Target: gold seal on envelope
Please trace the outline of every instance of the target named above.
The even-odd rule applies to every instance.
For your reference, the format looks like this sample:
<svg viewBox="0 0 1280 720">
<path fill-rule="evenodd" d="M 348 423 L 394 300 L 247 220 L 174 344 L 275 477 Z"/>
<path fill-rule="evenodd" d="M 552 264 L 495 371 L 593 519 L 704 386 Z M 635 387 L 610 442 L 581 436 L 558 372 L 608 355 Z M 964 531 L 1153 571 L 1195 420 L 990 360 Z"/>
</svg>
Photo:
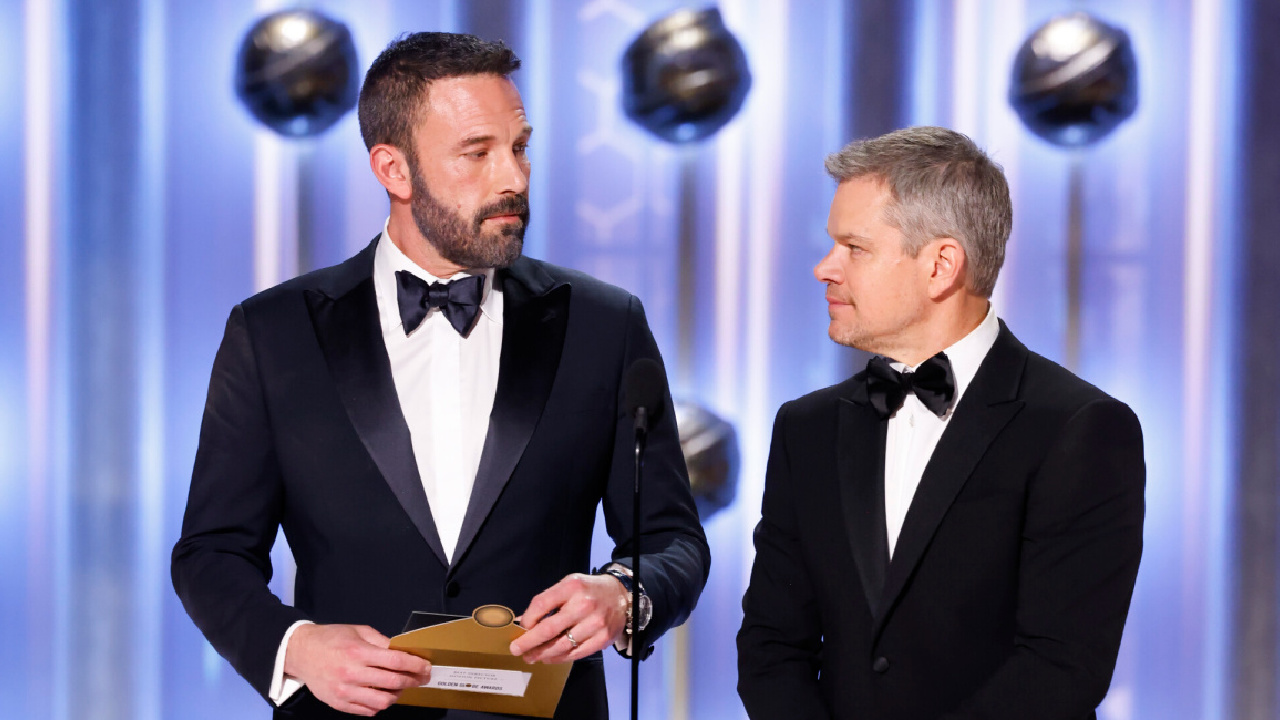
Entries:
<svg viewBox="0 0 1280 720">
<path fill-rule="evenodd" d="M 415 613 L 408 626 L 416 627 L 392 638 L 390 647 L 425 658 L 432 663 L 431 679 L 427 685 L 405 690 L 397 702 L 408 705 L 513 714 L 549 718 L 553 716 L 573 663 L 531 665 L 510 653 L 509 644 L 526 632 L 514 620 L 514 612 L 502 605 L 485 605 L 476 609 L 470 617 Z"/>
</svg>

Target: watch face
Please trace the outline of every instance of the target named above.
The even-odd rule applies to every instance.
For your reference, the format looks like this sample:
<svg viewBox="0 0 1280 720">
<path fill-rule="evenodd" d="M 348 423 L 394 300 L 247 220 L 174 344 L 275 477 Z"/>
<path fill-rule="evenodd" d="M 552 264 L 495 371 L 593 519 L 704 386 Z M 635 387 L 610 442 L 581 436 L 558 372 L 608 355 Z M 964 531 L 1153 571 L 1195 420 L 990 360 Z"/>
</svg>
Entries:
<svg viewBox="0 0 1280 720">
<path fill-rule="evenodd" d="M 614 563 L 605 566 L 602 572 L 614 576 L 624 587 L 628 595 L 628 613 L 626 630 L 629 634 L 634 626 L 630 604 L 630 599 L 635 587 L 635 580 L 630 573 L 630 569 L 623 565 Z M 645 592 L 641 584 L 639 598 L 638 628 L 642 631 L 646 628 L 651 619 L 652 613 L 652 600 Z"/>
<path fill-rule="evenodd" d="M 652 599 L 647 595 L 640 595 L 640 607 L 638 628 L 642 631 L 647 627 L 651 619 L 652 613 Z"/>
</svg>

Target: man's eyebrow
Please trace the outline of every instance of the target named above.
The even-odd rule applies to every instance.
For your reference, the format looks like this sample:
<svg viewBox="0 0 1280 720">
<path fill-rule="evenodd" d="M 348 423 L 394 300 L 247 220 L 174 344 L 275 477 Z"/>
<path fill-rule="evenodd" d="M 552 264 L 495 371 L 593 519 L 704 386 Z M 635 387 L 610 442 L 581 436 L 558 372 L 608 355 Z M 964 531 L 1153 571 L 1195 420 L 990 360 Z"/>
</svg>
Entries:
<svg viewBox="0 0 1280 720">
<path fill-rule="evenodd" d="M 870 239 L 866 237 L 853 232 L 846 232 L 832 236 L 834 240 L 841 241 L 857 241 L 864 242 Z"/>
<path fill-rule="evenodd" d="M 457 146 L 459 149 L 477 145 L 486 145 L 491 143 L 497 138 L 490 133 L 485 135 L 477 135 L 468 137 L 459 142 Z"/>
<path fill-rule="evenodd" d="M 491 144 L 496 140 L 496 136 L 492 134 L 485 134 L 466 137 L 457 144 L 457 149 L 463 149 L 474 146 Z M 522 129 L 521 136 L 527 139 L 532 134 L 532 127 L 527 124 Z"/>
</svg>

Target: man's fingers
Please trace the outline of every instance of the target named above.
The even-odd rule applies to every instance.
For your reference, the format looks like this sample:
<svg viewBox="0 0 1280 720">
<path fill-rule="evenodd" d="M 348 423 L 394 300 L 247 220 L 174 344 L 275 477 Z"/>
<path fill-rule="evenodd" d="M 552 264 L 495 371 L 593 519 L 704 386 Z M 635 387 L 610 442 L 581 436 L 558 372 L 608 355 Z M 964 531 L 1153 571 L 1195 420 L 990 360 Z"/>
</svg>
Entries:
<svg viewBox="0 0 1280 720">
<path fill-rule="evenodd" d="M 424 659 L 402 651 L 389 649 L 390 639 L 369 626 L 356 626 L 355 631 L 359 638 L 365 642 L 366 646 L 353 648 L 354 653 L 363 664 L 400 673 L 406 673 L 416 677 L 429 674 L 430 663 Z"/>
<path fill-rule="evenodd" d="M 584 622 L 574 626 L 563 634 L 542 645 L 523 654 L 525 661 L 546 663 L 550 664 L 575 661 L 589 656 L 607 647 L 612 643 L 612 639 L 604 629 L 589 616 Z M 600 628 L 593 632 L 589 628 L 594 624 Z"/>
<path fill-rule="evenodd" d="M 522 655 L 526 661 L 550 663 L 573 661 L 586 657 L 608 646 L 612 640 L 599 616 L 593 614 L 585 617 L 580 621 L 548 639 L 547 641 L 527 650 Z"/>
<path fill-rule="evenodd" d="M 541 623 L 536 629 L 525 634 L 512 643 L 510 649 L 513 655 L 524 655 L 534 650 L 538 650 L 562 637 L 562 633 L 568 624 L 565 620 L 549 620 Z"/>
<path fill-rule="evenodd" d="M 549 614 L 558 609 L 573 595 L 572 588 L 568 586 L 570 578 L 566 578 L 534 597 L 521 617 L 522 626 L 527 630 L 535 629 L 539 624 L 547 619 Z"/>
<path fill-rule="evenodd" d="M 621 585 L 616 579 L 572 574 L 534 598 L 524 616 L 526 633 L 511 644 L 510 651 L 530 662 L 562 662 L 587 656 L 605 647 L 620 633 L 625 622 L 625 596 Z M 573 641 L 568 640 L 567 632 L 573 632 Z M 548 615 L 553 608 L 557 612 Z"/>
<path fill-rule="evenodd" d="M 575 588 L 574 576 L 569 576 L 534 597 L 521 617 L 521 623 L 527 632 L 511 644 L 510 651 L 515 655 L 520 655 L 535 647 L 546 643 L 564 630 L 573 620 L 564 616 L 563 607 L 567 601 L 573 597 Z"/>
<path fill-rule="evenodd" d="M 352 680 L 352 684 L 362 687 L 377 690 L 383 690 L 397 694 L 402 690 L 419 686 L 425 683 L 419 675 L 395 672 L 379 668 L 371 667 L 362 669 L 356 673 Z"/>
<path fill-rule="evenodd" d="M 537 624 L 534 628 L 512 642 L 510 649 L 513 655 L 522 655 L 533 649 L 556 640 L 574 621 L 562 612 L 545 618 Z"/>
<path fill-rule="evenodd" d="M 399 696 L 399 692 L 392 692 L 366 687 L 347 686 L 339 691 L 336 696 L 337 703 L 329 703 L 337 709 L 346 712 L 363 716 L 372 716 L 393 704 Z"/>
<path fill-rule="evenodd" d="M 392 705 L 403 690 L 424 684 L 429 679 L 430 665 L 426 660 L 401 651 L 389 649 L 389 639 L 370 627 L 342 625 L 303 625 L 295 632 L 286 651 L 286 672 L 302 681 L 318 699 L 339 710 L 366 716 L 372 715 Z"/>
<path fill-rule="evenodd" d="M 589 633 L 585 638 L 580 638 L 577 628 L 570 631 L 579 642 L 577 647 L 571 650 L 562 661 L 575 661 L 591 655 L 612 645 L 614 638 L 608 631 L 607 627 L 600 623 L 594 622 L 588 623 L 584 622 L 584 626 L 593 624 L 598 626 L 594 631 L 583 630 L 584 634 Z M 594 616 L 588 620 L 595 620 Z"/>
<path fill-rule="evenodd" d="M 562 634 L 522 655 L 527 662 L 534 662 L 553 663 L 564 662 L 568 655 L 575 651 L 573 640 L 578 642 L 578 648 L 582 648 L 584 644 L 575 634 L 572 642 L 566 634 Z"/>
<path fill-rule="evenodd" d="M 380 648 L 388 648 L 391 640 L 373 628 L 365 625 L 355 626 L 356 634 L 366 642 Z"/>
<path fill-rule="evenodd" d="M 365 657 L 366 665 L 415 676 L 422 676 L 430 671 L 430 663 L 424 659 L 403 651 L 376 648 L 367 650 Z"/>
<path fill-rule="evenodd" d="M 323 688 L 311 688 L 317 697 L 330 706 L 340 711 L 365 716 L 371 716 L 385 709 L 395 702 L 399 695 L 399 691 L 392 691 L 361 685 L 353 678 L 349 681 L 345 681 Z"/>
</svg>

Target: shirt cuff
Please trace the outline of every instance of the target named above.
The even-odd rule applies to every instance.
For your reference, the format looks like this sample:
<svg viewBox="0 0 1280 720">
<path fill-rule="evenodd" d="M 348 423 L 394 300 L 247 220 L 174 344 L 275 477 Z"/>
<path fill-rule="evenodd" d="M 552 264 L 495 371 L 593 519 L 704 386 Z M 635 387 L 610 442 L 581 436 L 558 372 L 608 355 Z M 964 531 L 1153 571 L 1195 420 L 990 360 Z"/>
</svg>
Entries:
<svg viewBox="0 0 1280 720">
<path fill-rule="evenodd" d="M 622 636 L 615 640 L 613 645 L 617 652 L 623 656 L 629 658 L 631 657 L 631 648 L 633 640 L 632 636 L 628 634 L 624 631 Z"/>
<path fill-rule="evenodd" d="M 283 637 L 278 649 L 273 671 L 272 680 L 268 694 L 269 700 L 277 707 L 281 705 L 305 685 L 294 677 L 285 676 L 284 670 L 287 646 L 296 629 L 305 624 L 314 624 L 308 620 L 299 620 L 289 627 Z"/>
<path fill-rule="evenodd" d="M 634 638 L 628 635 L 623 638 L 616 640 L 614 644 L 615 649 L 624 657 L 629 659 L 633 657 Z M 641 646 L 639 656 L 642 661 L 647 659 L 651 656 L 655 649 L 654 645 L 650 644 L 645 646 Z"/>
</svg>

